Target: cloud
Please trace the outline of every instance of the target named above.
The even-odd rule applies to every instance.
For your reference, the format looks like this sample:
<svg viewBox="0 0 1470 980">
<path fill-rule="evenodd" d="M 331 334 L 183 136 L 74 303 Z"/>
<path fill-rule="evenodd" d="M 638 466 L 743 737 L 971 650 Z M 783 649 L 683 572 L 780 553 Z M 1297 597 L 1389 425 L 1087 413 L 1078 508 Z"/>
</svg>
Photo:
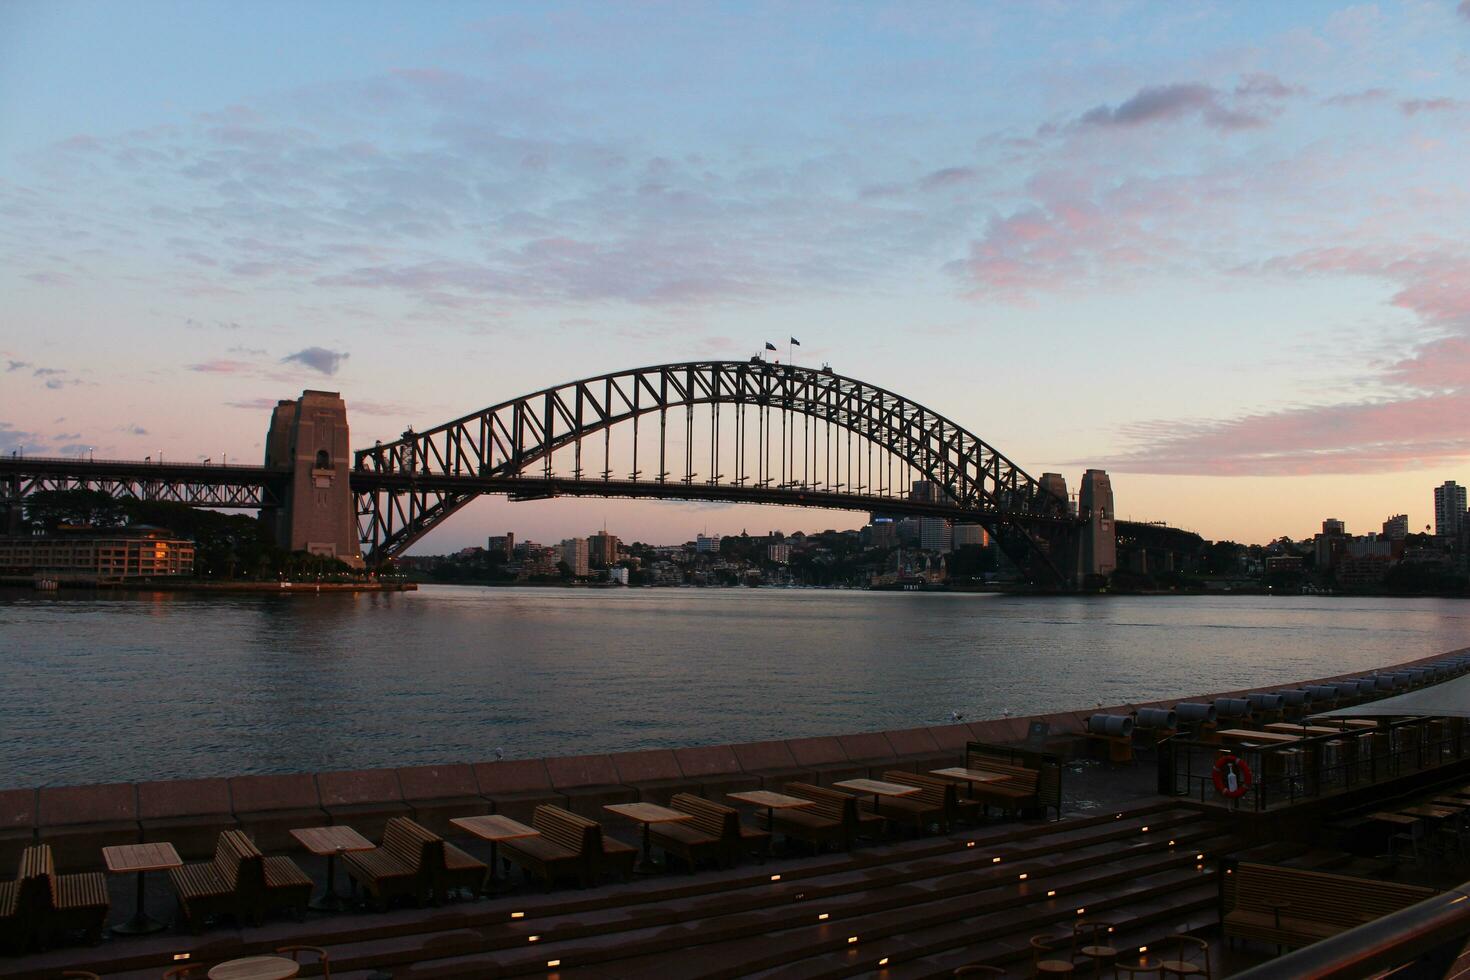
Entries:
<svg viewBox="0 0 1470 980">
<path fill-rule="evenodd" d="M 7 372 L 13 372 L 25 369 L 31 367 L 30 362 L 14 360 L 8 360 Z"/>
<path fill-rule="evenodd" d="M 1470 0 L 1461 0 L 1457 8 L 1458 13 L 1467 20 L 1470 20 Z"/>
<path fill-rule="evenodd" d="M 1434 112 L 1459 110 L 1470 108 L 1470 102 L 1463 100 L 1447 97 L 1434 97 L 1423 99 L 1408 99 L 1400 102 L 1400 109 L 1405 115 L 1413 116 L 1421 112 Z"/>
<path fill-rule="evenodd" d="M 1211 86 L 1195 83 L 1186 83 L 1145 87 L 1115 107 L 1099 105 L 1080 116 L 1075 125 L 1082 127 L 1133 127 L 1194 117 L 1202 120 L 1207 126 L 1224 131 L 1264 127 L 1268 121 L 1263 115 L 1226 106 L 1224 94 Z"/>
<path fill-rule="evenodd" d="M 1379 102 L 1392 98 L 1392 91 L 1382 88 L 1371 88 L 1353 92 L 1336 94 L 1322 100 L 1322 105 L 1339 106 L 1351 106 Z"/>
<path fill-rule="evenodd" d="M 62 375 L 67 372 L 63 369 L 58 369 L 42 367 L 37 367 L 33 372 L 33 377 L 42 377 Z"/>
<path fill-rule="evenodd" d="M 118 427 L 118 431 L 131 435 L 138 436 L 145 436 L 149 434 L 147 429 L 135 423 Z"/>
<path fill-rule="evenodd" d="M 239 373 L 250 369 L 252 365 L 241 361 L 225 359 L 214 359 L 209 361 L 192 364 L 187 366 L 190 371 L 205 373 L 230 374 Z"/>
<path fill-rule="evenodd" d="M 1333 404 L 1248 415 L 1219 421 L 1156 421 L 1126 427 L 1123 434 L 1139 445 L 1135 449 L 1106 459 L 1101 465 L 1117 471 L 1182 475 L 1240 476 L 1357 473 L 1417 469 L 1470 455 L 1470 435 L 1461 423 L 1470 409 L 1470 390 L 1378 402 Z"/>
<path fill-rule="evenodd" d="M 225 402 L 226 406 L 241 409 L 256 411 L 269 411 L 275 408 L 280 399 L 264 398 Z"/>
<path fill-rule="evenodd" d="M 326 375 L 335 375 L 342 364 L 350 355 L 345 352 L 340 352 L 313 346 L 288 355 L 282 359 L 282 363 L 297 362 Z"/>
<path fill-rule="evenodd" d="M 931 191 L 961 185 L 973 183 L 978 177 L 977 171 L 971 167 L 958 166 L 940 169 L 932 172 L 921 179 L 918 185 L 920 190 Z"/>
</svg>

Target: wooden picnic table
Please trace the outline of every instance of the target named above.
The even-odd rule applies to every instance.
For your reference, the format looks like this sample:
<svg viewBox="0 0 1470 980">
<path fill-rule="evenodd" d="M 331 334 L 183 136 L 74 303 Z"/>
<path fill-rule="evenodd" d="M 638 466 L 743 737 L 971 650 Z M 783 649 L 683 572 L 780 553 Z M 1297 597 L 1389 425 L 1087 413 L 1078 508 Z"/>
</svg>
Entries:
<svg viewBox="0 0 1470 980">
<path fill-rule="evenodd" d="M 1327 735 L 1340 735 L 1349 734 L 1338 728 L 1320 725 L 1304 725 L 1287 722 L 1277 722 L 1264 725 L 1265 731 L 1281 734 L 1294 734 L 1302 736 Z"/>
<path fill-rule="evenodd" d="M 1245 729 L 1225 729 L 1216 733 L 1221 739 L 1240 742 L 1253 742 L 1271 745 L 1284 745 L 1296 743 L 1301 740 L 1299 736 L 1266 731 L 1261 731 Z"/>
<path fill-rule="evenodd" d="M 605 804 L 603 809 L 643 824 L 642 853 L 638 868 L 646 873 L 657 869 L 650 856 L 650 833 L 652 824 L 685 821 L 692 820 L 694 815 L 655 804 L 643 802 L 617 804 Z"/>
<path fill-rule="evenodd" d="M 107 846 L 102 851 L 107 870 L 112 873 L 137 873 L 135 914 L 126 922 L 112 927 L 112 932 L 123 935 L 136 935 L 157 932 L 166 928 L 166 924 L 147 915 L 145 907 L 145 872 L 182 867 L 183 863 L 172 843 L 155 842 L 151 843 Z"/>
<path fill-rule="evenodd" d="M 227 961 L 216 965 L 207 972 L 208 980 L 287 980 L 299 976 L 299 963 L 286 957 L 270 955 L 258 955 Z"/>
<path fill-rule="evenodd" d="M 320 911 L 338 911 L 348 905 L 336 890 L 336 859 L 339 854 L 374 850 L 374 844 L 348 825 L 326 826 L 290 829 L 289 833 L 308 851 L 318 856 L 325 856 L 327 860 L 326 887 L 321 898 L 311 903 L 310 907 Z"/>
<path fill-rule="evenodd" d="M 1445 819 L 1457 816 L 1460 811 L 1454 808 L 1424 804 L 1401 808 L 1398 812 L 1403 814 L 1432 819 Z"/>
<path fill-rule="evenodd" d="M 540 837 L 542 832 L 503 815 L 495 814 L 452 818 L 450 824 L 490 843 L 490 887 L 495 890 L 499 881 L 497 864 L 498 858 L 498 845 L 500 841 Z"/>
<path fill-rule="evenodd" d="M 832 783 L 833 787 L 861 793 L 871 793 L 873 797 L 873 808 L 875 814 L 879 812 L 879 800 L 883 797 L 901 798 L 921 793 L 921 788 L 917 787 L 864 778 L 857 778 Z"/>
<path fill-rule="evenodd" d="M 1380 811 L 1369 815 L 1371 820 L 1403 826 L 1411 826 L 1418 823 L 1421 818 L 1403 813 Z"/>
<path fill-rule="evenodd" d="M 774 810 L 816 806 L 815 801 L 767 790 L 753 790 L 725 794 L 727 798 L 750 804 L 767 808 L 768 814 L 767 828 L 774 828 Z"/>
</svg>

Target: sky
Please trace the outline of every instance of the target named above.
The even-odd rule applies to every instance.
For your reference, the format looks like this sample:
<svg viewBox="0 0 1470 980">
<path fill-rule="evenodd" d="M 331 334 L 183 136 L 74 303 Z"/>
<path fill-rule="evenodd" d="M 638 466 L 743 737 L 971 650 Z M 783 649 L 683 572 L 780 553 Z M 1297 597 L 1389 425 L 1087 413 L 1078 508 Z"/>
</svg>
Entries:
<svg viewBox="0 0 1470 980">
<path fill-rule="evenodd" d="M 1120 514 L 1250 543 L 1311 534 L 1330 515 L 1360 534 L 1403 512 L 1417 528 L 1431 520 L 1433 485 L 1470 476 L 1470 0 L 1367 3 L 693 3 L 82 2 L 0 2 L 0 452 L 257 461 L 273 403 L 309 387 L 343 392 L 358 447 L 574 378 L 670 361 L 748 357 L 770 341 L 800 338 L 799 359 L 900 392 L 958 421 L 1031 473 L 1108 469 Z M 697 533 L 855 527 L 862 514 L 650 501 L 561 500 L 526 505 L 485 497 L 423 539 L 417 552 L 454 550 L 505 530 L 548 541 L 606 526 L 629 541 L 678 542 Z"/>
</svg>

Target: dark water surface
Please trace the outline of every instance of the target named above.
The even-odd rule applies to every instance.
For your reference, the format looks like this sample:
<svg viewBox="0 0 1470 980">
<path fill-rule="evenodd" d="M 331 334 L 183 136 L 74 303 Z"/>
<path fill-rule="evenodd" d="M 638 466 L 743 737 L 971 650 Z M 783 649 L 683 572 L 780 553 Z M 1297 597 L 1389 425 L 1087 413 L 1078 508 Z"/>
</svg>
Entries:
<svg viewBox="0 0 1470 980">
<path fill-rule="evenodd" d="M 1470 645 L 1470 602 L 1309 597 L 1053 598 L 787 590 L 501 590 L 437 586 L 413 594 L 237 596 L 0 593 L 0 787 L 483 760 L 499 747 L 508 758 L 755 740 L 945 723 L 954 709 L 973 719 L 1187 695 L 1377 667 Z"/>
</svg>

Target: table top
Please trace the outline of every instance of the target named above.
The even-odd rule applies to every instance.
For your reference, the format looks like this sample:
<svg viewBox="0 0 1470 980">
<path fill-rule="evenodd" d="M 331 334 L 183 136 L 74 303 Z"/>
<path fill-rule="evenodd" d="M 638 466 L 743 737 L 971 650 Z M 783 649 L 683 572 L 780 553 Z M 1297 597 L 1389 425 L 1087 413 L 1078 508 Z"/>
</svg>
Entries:
<svg viewBox="0 0 1470 980">
<path fill-rule="evenodd" d="M 858 778 L 832 783 L 834 787 L 865 793 L 870 793 L 881 796 L 903 797 L 920 793 L 922 788 L 870 779 Z"/>
<path fill-rule="evenodd" d="M 963 767 L 950 767 L 930 771 L 931 774 L 976 783 L 980 783 L 1005 780 L 1006 776 L 1002 774 L 971 769 Z"/>
<path fill-rule="evenodd" d="M 1245 741 L 1253 741 L 1270 744 L 1289 744 L 1301 741 L 1299 736 L 1273 732 L 1242 729 L 1225 729 L 1216 733 L 1222 738 Z"/>
<path fill-rule="evenodd" d="M 604 804 L 604 809 L 642 823 L 657 823 L 693 820 L 693 815 L 651 803 L 639 802 L 637 803 L 613 804 Z"/>
<path fill-rule="evenodd" d="M 1379 727 L 1376 721 L 1364 719 L 1338 719 L 1341 725 L 1347 728 L 1364 729 L 1370 729 Z"/>
<path fill-rule="evenodd" d="M 1264 726 L 1265 730 L 1273 733 L 1305 735 L 1323 735 L 1344 734 L 1342 729 L 1320 725 L 1303 725 L 1286 722 L 1269 723 Z"/>
<path fill-rule="evenodd" d="M 1418 817 L 1392 812 L 1380 811 L 1370 815 L 1371 819 L 1383 822 L 1407 826 L 1420 822 Z"/>
<path fill-rule="evenodd" d="M 335 825 L 321 827 L 291 829 L 289 833 L 311 853 L 328 856 L 340 853 L 371 850 L 376 846 L 348 825 Z"/>
<path fill-rule="evenodd" d="M 1424 804 L 1401 808 L 1399 813 L 1436 819 L 1442 819 L 1458 815 L 1460 811 L 1449 807 Z"/>
<path fill-rule="evenodd" d="M 1164 962 L 1161 957 L 1144 954 L 1136 956 L 1120 957 L 1115 961 L 1116 968 L 1129 973 L 1148 972 L 1158 971 Z"/>
<path fill-rule="evenodd" d="M 183 863 L 172 844 L 165 842 L 108 846 L 102 849 L 108 872 L 119 873 L 152 871 L 180 867 Z"/>
<path fill-rule="evenodd" d="M 292 960 L 281 956 L 261 955 L 226 961 L 215 966 L 208 971 L 208 980 L 286 980 L 299 975 L 299 964 Z"/>
<path fill-rule="evenodd" d="M 449 823 L 482 839 L 494 841 L 521 839 L 540 836 L 539 831 L 503 815 L 483 815 L 476 816 L 452 818 Z"/>
<path fill-rule="evenodd" d="M 814 806 L 815 801 L 766 790 L 755 790 L 730 793 L 725 794 L 728 798 L 773 809 L 781 809 Z"/>
</svg>

